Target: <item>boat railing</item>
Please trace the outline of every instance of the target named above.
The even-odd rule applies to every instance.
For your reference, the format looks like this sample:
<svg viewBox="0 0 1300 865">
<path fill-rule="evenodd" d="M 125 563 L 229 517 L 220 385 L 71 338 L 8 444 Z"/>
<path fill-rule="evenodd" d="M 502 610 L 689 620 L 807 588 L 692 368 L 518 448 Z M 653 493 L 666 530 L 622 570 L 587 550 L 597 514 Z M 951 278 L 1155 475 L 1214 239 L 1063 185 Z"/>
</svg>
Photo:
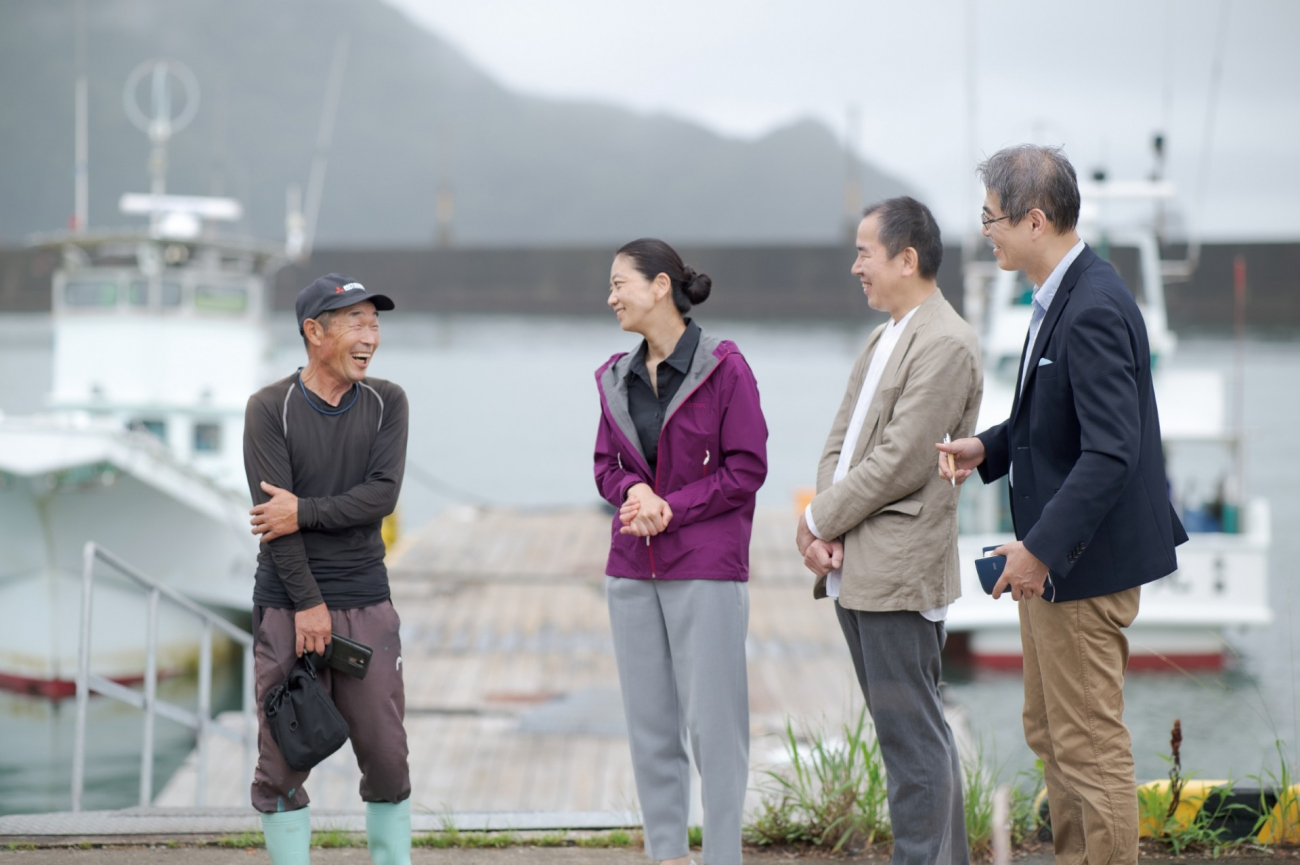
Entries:
<svg viewBox="0 0 1300 865">
<path fill-rule="evenodd" d="M 147 807 L 152 803 L 155 732 L 155 719 L 160 715 L 197 732 L 196 806 L 206 805 L 208 774 L 208 740 L 212 733 L 243 744 L 244 787 L 251 785 L 252 759 L 256 746 L 256 724 L 253 693 L 253 636 L 147 575 L 91 540 L 84 546 L 79 653 L 76 684 L 76 721 L 72 771 L 72 812 L 82 811 L 85 781 L 86 735 L 89 696 L 93 692 L 125 703 L 145 712 L 140 782 L 140 806 Z M 93 595 L 96 562 L 107 565 L 145 590 L 147 594 L 146 657 L 143 691 L 137 691 L 90 671 Z M 198 619 L 202 626 L 198 672 L 197 710 L 193 712 L 157 697 L 159 606 L 164 599 Z M 241 646 L 243 664 L 242 731 L 233 730 L 213 721 L 211 699 L 213 658 L 212 637 L 217 630 Z"/>
</svg>

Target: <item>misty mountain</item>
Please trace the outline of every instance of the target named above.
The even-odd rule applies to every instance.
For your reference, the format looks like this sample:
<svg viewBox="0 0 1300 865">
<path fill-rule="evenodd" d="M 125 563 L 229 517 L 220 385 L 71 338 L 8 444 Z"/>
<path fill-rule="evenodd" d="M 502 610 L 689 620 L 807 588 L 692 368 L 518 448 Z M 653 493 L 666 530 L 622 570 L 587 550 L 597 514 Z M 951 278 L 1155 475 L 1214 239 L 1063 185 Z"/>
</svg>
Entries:
<svg viewBox="0 0 1300 865">
<path fill-rule="evenodd" d="M 201 109 L 192 125 L 171 140 L 168 192 L 232 195 L 245 203 L 244 231 L 269 238 L 283 237 L 286 187 L 307 182 L 336 41 L 346 35 L 348 54 L 316 240 L 319 245 L 422 245 L 434 241 L 437 190 L 448 187 L 454 195 L 453 240 L 469 245 L 615 243 L 648 233 L 687 243 L 826 242 L 843 238 L 846 156 L 832 131 L 814 121 L 795 123 L 756 140 L 734 140 L 670 116 L 641 114 L 602 104 L 537 98 L 505 90 L 445 41 L 378 0 L 91 0 L 85 3 L 86 61 L 89 77 L 90 224 L 99 228 L 131 223 L 116 211 L 120 194 L 148 190 L 149 140 L 127 119 L 121 90 L 133 69 L 147 58 L 166 57 L 190 66 L 202 87 Z M 74 94 L 77 0 L 3 0 L 0 17 L 0 242 L 67 226 L 73 207 Z M 899 181 L 861 164 L 863 198 L 871 200 L 905 191 Z"/>
</svg>

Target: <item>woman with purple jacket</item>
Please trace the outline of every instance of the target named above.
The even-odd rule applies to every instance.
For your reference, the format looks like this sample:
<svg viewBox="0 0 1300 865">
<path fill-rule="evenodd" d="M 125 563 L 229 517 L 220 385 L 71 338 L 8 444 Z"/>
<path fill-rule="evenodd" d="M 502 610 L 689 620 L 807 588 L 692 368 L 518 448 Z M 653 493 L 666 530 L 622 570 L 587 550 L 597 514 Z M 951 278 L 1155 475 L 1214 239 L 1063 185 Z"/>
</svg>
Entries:
<svg viewBox="0 0 1300 865">
<path fill-rule="evenodd" d="M 609 302 L 623 329 L 644 337 L 637 351 L 614 355 L 596 374 L 603 409 L 595 449 L 595 479 L 602 496 L 620 510 L 612 522 L 606 588 L 648 857 L 675 865 L 688 863 L 687 825 L 690 787 L 687 738 L 701 775 L 704 860 L 709 865 L 738 865 L 741 861 L 741 823 L 748 772 L 749 722 L 745 642 L 748 620 L 748 554 L 756 493 L 766 477 L 766 427 L 753 374 L 734 343 L 706 335 L 685 313 L 710 295 L 711 279 L 686 266 L 671 247 L 659 240 L 641 239 L 623 246 L 612 261 Z"/>
</svg>

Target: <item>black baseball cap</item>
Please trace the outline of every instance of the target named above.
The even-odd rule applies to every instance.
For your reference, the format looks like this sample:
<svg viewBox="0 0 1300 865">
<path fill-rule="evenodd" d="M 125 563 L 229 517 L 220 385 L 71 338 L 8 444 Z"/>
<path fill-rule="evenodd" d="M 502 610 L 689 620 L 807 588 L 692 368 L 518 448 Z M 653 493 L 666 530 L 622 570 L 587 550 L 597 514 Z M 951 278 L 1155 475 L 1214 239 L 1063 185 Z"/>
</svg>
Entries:
<svg viewBox="0 0 1300 865">
<path fill-rule="evenodd" d="M 383 311 L 394 310 L 395 304 L 388 296 L 381 294 L 370 294 L 360 282 L 343 275 L 332 273 L 321 277 L 299 292 L 296 300 L 295 309 L 301 335 L 306 319 L 315 319 L 322 313 L 351 306 L 367 300 L 375 305 L 376 310 Z"/>
</svg>

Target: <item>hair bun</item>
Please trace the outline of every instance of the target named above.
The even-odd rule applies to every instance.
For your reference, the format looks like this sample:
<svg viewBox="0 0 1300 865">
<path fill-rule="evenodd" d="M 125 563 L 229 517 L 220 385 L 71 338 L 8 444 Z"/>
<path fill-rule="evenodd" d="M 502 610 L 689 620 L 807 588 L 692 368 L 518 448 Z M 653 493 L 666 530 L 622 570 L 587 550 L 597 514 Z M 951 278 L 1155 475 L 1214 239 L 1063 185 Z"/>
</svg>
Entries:
<svg viewBox="0 0 1300 865">
<path fill-rule="evenodd" d="M 694 306 L 701 303 L 711 295 L 712 279 L 706 274 L 698 272 L 690 266 L 684 267 L 683 291 Z"/>
</svg>

